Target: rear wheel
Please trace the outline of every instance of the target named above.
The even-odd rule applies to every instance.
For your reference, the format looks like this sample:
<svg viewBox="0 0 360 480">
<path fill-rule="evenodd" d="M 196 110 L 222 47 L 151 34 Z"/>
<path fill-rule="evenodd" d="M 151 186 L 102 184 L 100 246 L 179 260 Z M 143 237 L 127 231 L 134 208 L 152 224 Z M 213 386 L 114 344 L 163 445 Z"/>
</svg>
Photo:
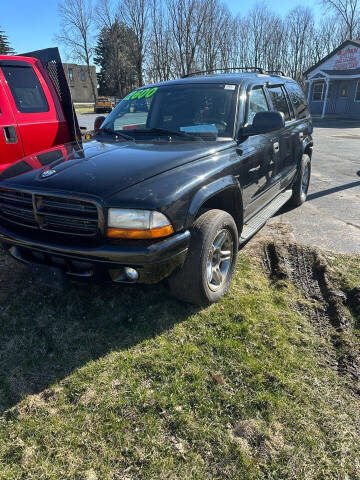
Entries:
<svg viewBox="0 0 360 480">
<path fill-rule="evenodd" d="M 297 176 L 295 181 L 293 185 L 293 192 L 292 196 L 289 201 L 289 204 L 295 207 L 299 206 L 306 201 L 310 181 L 311 173 L 311 158 L 307 155 L 303 155 L 299 167 Z"/>
<path fill-rule="evenodd" d="M 238 250 L 238 234 L 236 225 L 232 216 L 222 210 L 209 210 L 203 214 L 195 221 L 191 231 L 191 238 L 188 255 L 182 269 L 170 277 L 169 284 L 172 291 L 178 299 L 198 305 L 208 305 L 219 300 L 228 290 L 233 276 Z"/>
</svg>

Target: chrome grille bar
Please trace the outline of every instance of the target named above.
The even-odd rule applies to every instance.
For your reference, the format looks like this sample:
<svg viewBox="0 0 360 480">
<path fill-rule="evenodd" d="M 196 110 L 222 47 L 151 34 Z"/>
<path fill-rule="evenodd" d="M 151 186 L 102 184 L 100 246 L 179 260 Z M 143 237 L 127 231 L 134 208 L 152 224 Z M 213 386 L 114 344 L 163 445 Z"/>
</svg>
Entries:
<svg viewBox="0 0 360 480">
<path fill-rule="evenodd" d="M 88 237 L 95 237 L 98 233 L 99 227 L 98 208 L 96 204 L 86 200 L 75 199 L 68 197 L 61 197 L 45 194 L 34 194 L 26 192 L 9 189 L 0 188 L 0 218 L 10 223 L 24 227 L 69 235 L 74 235 Z"/>
</svg>

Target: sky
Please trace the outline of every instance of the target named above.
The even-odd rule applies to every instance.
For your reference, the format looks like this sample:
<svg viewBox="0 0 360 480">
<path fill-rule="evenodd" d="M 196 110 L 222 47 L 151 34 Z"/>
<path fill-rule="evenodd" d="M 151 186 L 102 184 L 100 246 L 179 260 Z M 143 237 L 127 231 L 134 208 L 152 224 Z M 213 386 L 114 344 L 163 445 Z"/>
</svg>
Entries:
<svg viewBox="0 0 360 480">
<path fill-rule="evenodd" d="M 59 20 L 57 10 L 58 0 L 0 0 L 0 4 L 2 4 L 0 23 L 0 30 L 4 30 L 7 34 L 11 44 L 17 53 L 23 53 L 31 51 L 50 47 L 57 46 L 54 36 L 59 30 Z M 285 14 L 292 8 L 300 4 L 314 8 L 315 15 L 321 15 L 320 0 L 265 0 L 271 9 L 280 14 Z M 234 14 L 240 13 L 241 14 L 246 13 L 257 0 L 252 0 L 245 2 L 241 2 L 238 0 L 224 0 Z M 63 61 L 67 60 L 65 52 L 60 48 Z"/>
</svg>

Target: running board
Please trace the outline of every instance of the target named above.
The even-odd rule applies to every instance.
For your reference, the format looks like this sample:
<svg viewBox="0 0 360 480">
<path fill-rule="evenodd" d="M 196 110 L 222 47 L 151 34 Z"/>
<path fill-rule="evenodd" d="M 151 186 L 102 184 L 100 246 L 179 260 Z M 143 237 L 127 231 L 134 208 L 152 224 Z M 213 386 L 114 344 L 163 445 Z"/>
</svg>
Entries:
<svg viewBox="0 0 360 480">
<path fill-rule="evenodd" d="M 283 192 L 276 197 L 264 208 L 257 214 L 245 223 L 239 241 L 240 245 L 245 242 L 251 238 L 254 234 L 264 226 L 268 219 L 272 217 L 291 197 L 293 193 L 291 189 Z"/>
</svg>

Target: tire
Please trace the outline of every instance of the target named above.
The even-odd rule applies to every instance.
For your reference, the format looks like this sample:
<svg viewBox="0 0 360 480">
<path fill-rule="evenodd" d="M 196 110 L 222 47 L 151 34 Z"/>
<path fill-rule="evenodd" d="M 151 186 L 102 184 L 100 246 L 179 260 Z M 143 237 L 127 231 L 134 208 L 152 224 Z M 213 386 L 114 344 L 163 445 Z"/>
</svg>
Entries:
<svg viewBox="0 0 360 480">
<path fill-rule="evenodd" d="M 235 267 L 238 250 L 238 231 L 233 217 L 224 211 L 220 210 L 209 210 L 196 219 L 191 230 L 191 239 L 188 254 L 182 269 L 174 274 L 169 279 L 169 285 L 174 296 L 180 300 L 200 306 L 205 306 L 218 301 L 225 295 L 230 286 Z M 215 241 L 219 248 L 214 250 Z M 227 255 L 220 252 L 231 252 Z"/>
<path fill-rule="evenodd" d="M 294 182 L 293 187 L 293 192 L 292 196 L 289 201 L 289 204 L 294 207 L 300 206 L 306 201 L 308 189 L 310 181 L 311 173 L 311 158 L 307 155 L 303 155 L 299 166 L 298 173 Z"/>
</svg>

